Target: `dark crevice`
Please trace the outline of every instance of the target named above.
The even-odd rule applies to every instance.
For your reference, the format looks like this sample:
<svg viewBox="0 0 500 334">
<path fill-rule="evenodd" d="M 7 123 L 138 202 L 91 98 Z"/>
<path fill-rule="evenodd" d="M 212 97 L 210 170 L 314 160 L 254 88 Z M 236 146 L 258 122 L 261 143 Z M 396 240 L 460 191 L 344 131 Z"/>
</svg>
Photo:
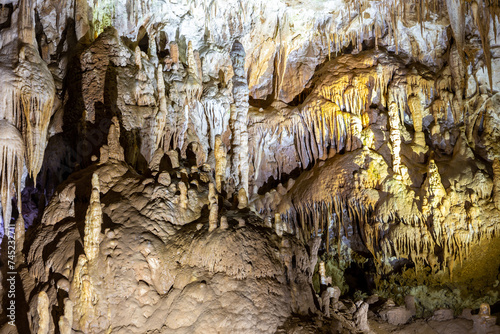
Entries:
<svg viewBox="0 0 500 334">
<path fill-rule="evenodd" d="M 300 167 L 297 167 L 289 173 L 282 173 L 280 178 L 276 179 L 275 180 L 274 176 L 270 176 L 266 182 L 259 188 L 258 193 L 259 195 L 263 195 L 268 192 L 276 188 L 281 182 L 281 184 L 285 184 L 288 180 L 293 179 L 297 179 L 300 175 L 302 171 Z"/>
<path fill-rule="evenodd" d="M 149 38 L 147 33 L 146 32 L 144 36 L 138 43 L 138 45 L 141 51 L 146 53 L 146 54 L 148 53 L 149 45 Z"/>
<path fill-rule="evenodd" d="M 271 105 L 274 100 L 273 95 L 274 94 L 269 94 L 266 99 L 254 99 L 251 95 L 249 98 L 249 105 L 253 107 L 265 109 Z"/>
<path fill-rule="evenodd" d="M 13 5 L 14 4 L 11 3 L 7 4 L 0 4 L 0 31 L 6 28 L 10 28 L 12 23 L 11 19 L 13 11 Z"/>
</svg>

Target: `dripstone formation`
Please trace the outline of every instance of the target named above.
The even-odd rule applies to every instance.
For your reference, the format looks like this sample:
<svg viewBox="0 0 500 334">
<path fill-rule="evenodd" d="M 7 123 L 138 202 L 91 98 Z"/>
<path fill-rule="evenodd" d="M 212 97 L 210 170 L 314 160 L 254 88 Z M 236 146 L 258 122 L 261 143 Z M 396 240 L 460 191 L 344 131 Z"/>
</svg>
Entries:
<svg viewBox="0 0 500 334">
<path fill-rule="evenodd" d="M 0 261 L 0 333 L 177 333 L 500 333 L 500 3 L 496 0 L 323 0 L 319 1 L 167 0 L 1 0 L 0 7 L 0 173 L 1 228 Z M 9 277 L 14 277 L 15 294 L 11 294 Z"/>
</svg>

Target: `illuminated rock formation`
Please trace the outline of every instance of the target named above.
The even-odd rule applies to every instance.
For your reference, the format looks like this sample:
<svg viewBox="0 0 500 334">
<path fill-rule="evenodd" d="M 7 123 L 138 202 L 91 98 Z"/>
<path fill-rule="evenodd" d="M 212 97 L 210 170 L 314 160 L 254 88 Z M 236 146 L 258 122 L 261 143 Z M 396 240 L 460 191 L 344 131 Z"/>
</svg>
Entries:
<svg viewBox="0 0 500 334">
<path fill-rule="evenodd" d="M 38 295 L 37 311 L 38 321 L 38 326 L 37 333 L 48 334 L 50 329 L 50 311 L 49 313 L 50 302 L 46 292 L 42 291 Z"/>
<path fill-rule="evenodd" d="M 115 159 L 119 161 L 125 161 L 124 155 L 124 151 L 120 143 L 120 126 L 117 118 L 113 116 L 112 123 L 109 129 L 107 145 L 103 146 L 100 150 L 100 164 L 106 163 L 110 159 Z"/>
<path fill-rule="evenodd" d="M 59 325 L 59 329 L 61 334 L 71 334 L 73 321 L 73 303 L 68 297 L 64 302 L 64 314 L 60 317 L 58 325 Z"/>
<path fill-rule="evenodd" d="M 209 217 L 209 233 L 217 228 L 218 220 L 218 205 L 215 203 L 211 205 Z"/>
<path fill-rule="evenodd" d="M 364 332 L 369 332 L 370 328 L 368 324 L 368 310 L 369 306 L 366 302 L 360 301 L 356 303 L 357 309 L 355 313 L 354 314 L 354 319 L 356 326 L 357 330 Z"/>
<path fill-rule="evenodd" d="M 85 217 L 84 244 L 84 249 L 87 261 L 92 261 L 98 256 L 101 236 L 102 216 L 102 211 L 100 199 L 100 188 L 98 175 L 94 173 L 92 176 L 92 190 L 90 200 L 90 204 Z"/>
<path fill-rule="evenodd" d="M 12 189 L 14 185 L 16 192 L 16 197 L 18 201 L 18 210 L 21 211 L 21 193 L 22 173 L 25 153 L 24 152 L 24 143 L 20 132 L 11 124 L 2 119 L 0 122 L 0 145 L 2 153 L 0 168 L 0 172 L 2 176 L 1 183 L 1 200 L 3 212 L 2 213 L 4 225 L 4 233 L 8 234 L 8 226 L 11 220 L 11 216 L 12 204 L 11 200 L 13 196 Z"/>
<path fill-rule="evenodd" d="M 76 322 L 77 327 L 83 331 L 88 331 L 92 326 L 92 322 L 95 321 L 95 305 L 97 301 L 97 296 L 94 287 L 92 278 L 89 271 L 89 262 L 85 255 L 83 254 L 79 256 L 78 261 L 74 270 L 74 274 L 69 294 L 70 300 L 74 301 L 74 323 Z"/>
<path fill-rule="evenodd" d="M 232 131 L 232 146 L 233 152 L 231 158 L 231 174 L 234 178 L 234 185 L 238 190 L 242 189 L 248 194 L 249 171 L 248 160 L 248 133 L 247 129 L 248 117 L 248 86 L 244 67 L 245 63 L 245 52 L 241 43 L 235 42 L 231 51 L 231 60 L 234 73 L 233 80 L 233 94 L 234 102 L 231 106 L 231 122 L 230 126 Z"/>
<path fill-rule="evenodd" d="M 0 5 L 0 100 L 1 196 L 4 230 L 12 232 L 15 219 L 16 248 L 14 265 L 24 292 L 15 299 L 24 314 L 16 332 L 93 333 L 260 333 L 369 331 L 374 313 L 389 332 L 415 318 L 411 326 L 427 325 L 425 318 L 460 324 L 465 331 L 492 325 L 491 314 L 460 320 L 449 315 L 499 301 L 500 233 L 500 99 L 498 5 L 497 1 L 420 0 L 340 1 L 189 0 L 183 1 L 131 0 L 61 1 L 5 0 Z M 374 300 L 388 301 L 379 309 Z M 11 245 L 3 242 L 2 253 Z"/>
<path fill-rule="evenodd" d="M 499 211 L 500 209 L 500 161 L 499 159 L 495 159 L 493 163 L 494 185 L 493 192 L 494 190 L 493 196 L 495 204 L 495 206 Z"/>
<path fill-rule="evenodd" d="M 227 160 L 226 155 L 226 151 L 221 139 L 220 135 L 215 137 L 215 149 L 214 147 L 215 155 L 215 172 L 216 188 L 218 192 L 222 192 L 222 185 L 224 181 L 225 183 L 226 172 Z"/>
</svg>

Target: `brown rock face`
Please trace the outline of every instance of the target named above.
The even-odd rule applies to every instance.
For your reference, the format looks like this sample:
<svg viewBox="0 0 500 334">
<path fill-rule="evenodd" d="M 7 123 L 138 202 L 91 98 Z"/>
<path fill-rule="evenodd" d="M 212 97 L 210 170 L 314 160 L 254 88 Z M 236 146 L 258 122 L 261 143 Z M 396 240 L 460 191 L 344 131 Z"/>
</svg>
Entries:
<svg viewBox="0 0 500 334">
<path fill-rule="evenodd" d="M 78 232 L 83 212 L 77 206 L 74 214 L 68 213 L 66 218 L 47 214 L 42 223 L 42 231 L 32 244 L 29 260 L 29 273 L 39 281 L 35 289 L 44 285 L 52 304 L 65 293 L 52 284 L 54 277 L 63 277 L 72 283 L 68 299 L 75 305 L 72 314 L 64 313 L 62 322 L 72 320 L 72 329 L 100 333 L 100 328 L 120 328 L 117 332 L 142 333 L 154 330 L 163 333 L 204 333 L 208 331 L 252 333 L 256 332 L 271 333 L 293 312 L 305 313 L 315 309 L 309 286 L 309 256 L 304 247 L 291 236 L 276 238 L 270 229 L 264 228 L 261 220 L 251 215 L 246 216 L 244 226 L 238 222 L 238 212 L 228 212 L 224 217 L 227 227 L 209 231 L 206 217 L 200 218 L 200 207 L 187 207 L 182 218 L 174 205 L 180 196 L 170 192 L 163 184 L 128 173 L 126 168 L 116 162 L 103 165 L 93 173 L 93 184 L 101 179 L 100 200 L 103 205 L 103 236 L 97 235 L 98 249 L 93 248 L 93 238 L 82 239 Z M 89 183 L 89 171 L 84 171 L 75 176 L 74 183 L 79 187 Z M 51 260 L 49 272 L 42 258 L 36 255 L 42 250 Z M 51 319 L 42 318 L 37 326 L 56 327 Z M 81 252 L 82 242 L 87 256 L 80 254 L 76 268 L 65 265 L 73 263 Z M 207 185 L 202 185 L 203 191 L 198 196 L 207 196 Z M 91 211 L 86 213 L 88 219 L 96 219 Z M 50 244 L 56 242 L 60 247 L 50 250 Z M 198 229 L 194 226 L 201 222 L 206 226 Z M 78 194 L 71 200 L 75 203 L 82 194 Z M 57 205 L 60 200 L 56 199 L 51 205 Z M 53 226 L 60 226 L 62 234 Z M 172 183 L 183 182 L 173 178 Z M 187 204 L 203 203 L 198 200 Z M 291 265 L 292 256 L 296 264 Z"/>
</svg>

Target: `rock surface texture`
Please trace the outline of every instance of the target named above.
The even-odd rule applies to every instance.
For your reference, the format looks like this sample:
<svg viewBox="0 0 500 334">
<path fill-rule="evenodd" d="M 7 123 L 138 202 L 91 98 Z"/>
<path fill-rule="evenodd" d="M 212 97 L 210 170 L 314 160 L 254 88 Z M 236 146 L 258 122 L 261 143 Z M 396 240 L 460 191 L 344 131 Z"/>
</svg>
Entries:
<svg viewBox="0 0 500 334">
<path fill-rule="evenodd" d="M 143 0 L 1 0 L 0 7 L 0 193 L 2 221 L 0 333 L 415 333 L 498 333 L 500 293 L 500 6 L 498 0 L 277 0 Z M 16 324 L 10 323 L 8 307 L 13 299 L 16 305 Z M 16 276 L 16 296 L 9 296 L 9 275 Z"/>
</svg>

